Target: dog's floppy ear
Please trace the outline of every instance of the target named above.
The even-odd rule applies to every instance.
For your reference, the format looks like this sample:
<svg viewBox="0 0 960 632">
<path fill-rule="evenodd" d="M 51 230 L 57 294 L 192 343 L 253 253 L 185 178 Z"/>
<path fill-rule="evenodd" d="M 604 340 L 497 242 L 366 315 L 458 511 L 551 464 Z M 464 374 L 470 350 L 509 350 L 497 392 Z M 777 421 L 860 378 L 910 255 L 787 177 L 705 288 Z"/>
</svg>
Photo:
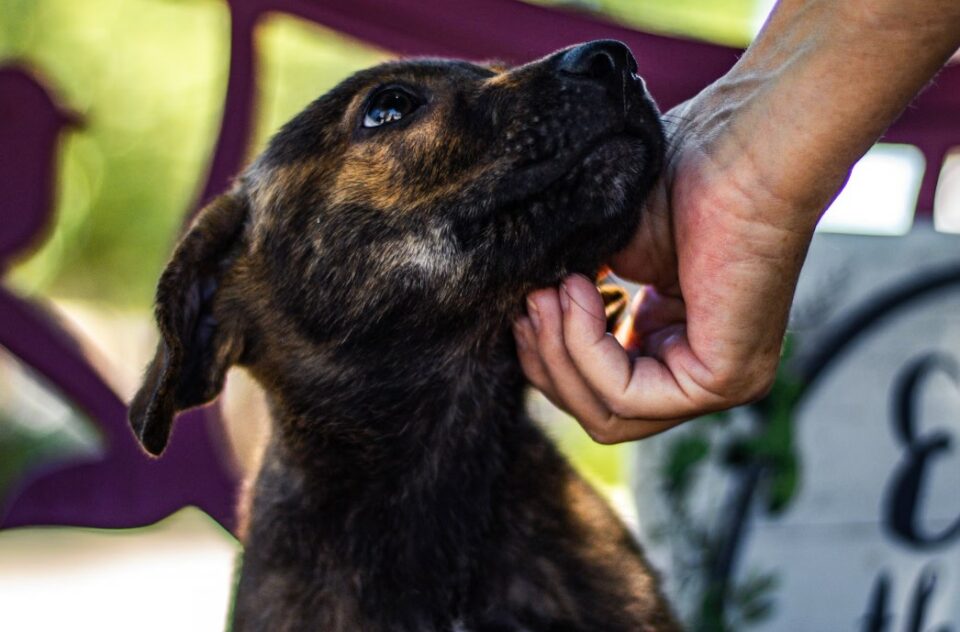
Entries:
<svg viewBox="0 0 960 632">
<path fill-rule="evenodd" d="M 201 211 L 179 243 L 158 284 L 155 315 L 161 336 L 155 356 L 148 367 L 142 384 L 129 409 L 129 421 L 139 441 L 148 452 L 158 456 L 166 446 L 175 414 L 182 410 L 208 402 L 220 392 L 226 371 L 238 358 L 241 350 L 240 336 L 215 320 L 213 308 L 220 284 L 236 253 L 248 213 L 246 202 L 238 193 L 222 195 Z"/>
</svg>

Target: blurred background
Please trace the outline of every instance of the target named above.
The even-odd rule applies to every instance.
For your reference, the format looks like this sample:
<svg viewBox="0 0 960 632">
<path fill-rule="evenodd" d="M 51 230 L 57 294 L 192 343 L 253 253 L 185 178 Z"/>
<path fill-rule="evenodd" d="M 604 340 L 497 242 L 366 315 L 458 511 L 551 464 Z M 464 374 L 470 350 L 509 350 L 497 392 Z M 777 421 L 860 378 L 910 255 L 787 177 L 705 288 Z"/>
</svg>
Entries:
<svg viewBox="0 0 960 632">
<path fill-rule="evenodd" d="M 578 2 L 478 0 L 463 3 L 290 0 L 0 0 L 0 514 L 0 627 L 5 630 L 110 629 L 220 630 L 226 617 L 237 545 L 230 533 L 237 481 L 255 464 L 266 422 L 261 395 L 247 376 L 234 370 L 219 404 L 181 419 L 168 456 L 147 462 L 125 428 L 124 409 L 157 342 L 150 306 L 155 284 L 182 224 L 295 112 L 354 71 L 401 54 L 439 54 L 519 62 L 579 41 L 612 35 L 630 43 L 660 104 L 672 106 L 724 72 L 761 26 L 773 0 L 583 0 Z M 685 617 L 696 630 L 960 630 L 960 322 L 960 152 L 960 80 L 952 68 L 858 166 L 822 224 L 801 284 L 778 386 L 758 405 L 698 422 L 636 446 L 599 446 L 539 396 L 530 397 L 535 413 L 579 468 L 610 498 L 650 549 Z"/>
</svg>

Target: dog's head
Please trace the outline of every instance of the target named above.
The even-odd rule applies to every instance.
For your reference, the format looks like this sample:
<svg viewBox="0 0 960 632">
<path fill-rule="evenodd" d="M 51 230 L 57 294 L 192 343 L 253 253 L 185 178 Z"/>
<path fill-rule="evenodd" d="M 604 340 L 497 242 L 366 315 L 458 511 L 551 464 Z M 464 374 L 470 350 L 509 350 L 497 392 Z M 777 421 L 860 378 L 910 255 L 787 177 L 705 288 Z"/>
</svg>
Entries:
<svg viewBox="0 0 960 632">
<path fill-rule="evenodd" d="M 658 112 L 647 94 L 630 51 L 619 42 L 602 41 L 576 46 L 514 69 L 455 61 L 427 60 L 391 62 L 356 74 L 311 104 L 283 128 L 230 192 L 204 209 L 182 239 L 158 286 L 157 315 L 163 340 L 131 410 L 131 422 L 147 449 L 156 454 L 164 448 L 174 412 L 212 399 L 221 388 L 224 372 L 233 363 L 257 364 L 265 353 L 305 354 L 292 338 L 320 346 L 363 350 L 399 339 L 431 341 L 486 335 L 507 324 L 530 289 L 554 283 L 570 272 L 593 274 L 603 260 L 625 244 L 638 223 L 642 201 L 659 171 L 664 143 Z"/>
</svg>

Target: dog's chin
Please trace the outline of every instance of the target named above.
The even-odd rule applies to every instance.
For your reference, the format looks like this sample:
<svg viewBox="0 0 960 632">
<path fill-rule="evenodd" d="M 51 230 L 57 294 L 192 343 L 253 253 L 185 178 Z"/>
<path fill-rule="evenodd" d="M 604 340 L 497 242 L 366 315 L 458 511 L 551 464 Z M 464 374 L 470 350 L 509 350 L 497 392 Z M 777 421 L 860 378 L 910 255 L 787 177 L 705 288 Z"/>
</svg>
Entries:
<svg viewBox="0 0 960 632">
<path fill-rule="evenodd" d="M 659 159 L 646 140 L 639 136 L 623 134 L 613 137 L 595 145 L 561 183 L 561 187 L 571 187 L 570 206 L 563 214 L 575 223 L 602 223 L 613 232 L 631 228 L 629 224 L 639 220 L 639 215 L 635 212 L 640 206 L 659 170 Z M 618 226 L 618 220 L 627 224 Z"/>
<path fill-rule="evenodd" d="M 593 274 L 617 251 L 625 246 L 638 227 L 644 198 L 658 174 L 661 150 L 641 135 L 622 131 L 606 136 L 581 148 L 573 160 L 568 156 L 558 156 L 541 164 L 539 179 L 527 178 L 520 184 L 530 194 L 521 200 L 498 207 L 494 211 L 465 218 L 454 227 L 462 249 L 481 253 L 477 270 L 481 285 L 496 295 L 520 298 L 532 289 L 554 285 L 571 273 Z"/>
<path fill-rule="evenodd" d="M 591 274 L 608 258 L 627 244 L 639 225 L 643 202 L 659 172 L 660 158 L 655 147 L 651 147 L 647 140 L 635 135 L 621 134 L 595 144 L 565 176 L 546 190 L 540 199 L 549 210 L 544 219 L 543 237 L 548 237 L 553 242 L 546 249 L 547 260 L 538 282 L 552 282 L 572 272 Z"/>
</svg>

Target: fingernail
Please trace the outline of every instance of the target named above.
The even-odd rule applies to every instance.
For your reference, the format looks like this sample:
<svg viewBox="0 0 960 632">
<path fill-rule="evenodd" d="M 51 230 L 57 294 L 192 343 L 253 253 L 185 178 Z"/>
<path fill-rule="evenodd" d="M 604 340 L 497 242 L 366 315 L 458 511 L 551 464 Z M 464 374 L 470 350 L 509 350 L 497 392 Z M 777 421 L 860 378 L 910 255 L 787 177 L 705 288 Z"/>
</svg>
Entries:
<svg viewBox="0 0 960 632">
<path fill-rule="evenodd" d="M 538 310 L 536 304 L 532 300 L 528 298 L 527 301 L 527 310 L 533 327 L 535 331 L 539 332 L 539 328 L 540 324 Z"/>
<path fill-rule="evenodd" d="M 561 308 L 563 312 L 567 312 L 569 307 L 569 303 L 570 299 L 565 284 L 561 283 L 560 288 L 560 293 L 559 299 Z"/>
</svg>

